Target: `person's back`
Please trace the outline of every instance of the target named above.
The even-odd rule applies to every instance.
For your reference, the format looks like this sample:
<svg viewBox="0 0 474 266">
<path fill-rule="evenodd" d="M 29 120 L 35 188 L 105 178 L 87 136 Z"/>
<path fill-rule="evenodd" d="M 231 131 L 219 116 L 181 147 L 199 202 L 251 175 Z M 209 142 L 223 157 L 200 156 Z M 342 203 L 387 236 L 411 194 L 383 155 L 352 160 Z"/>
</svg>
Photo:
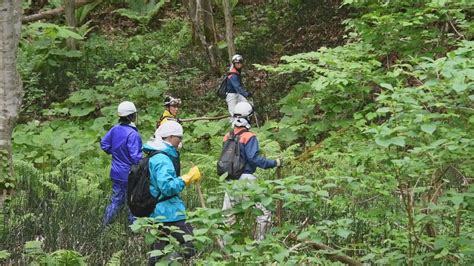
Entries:
<svg viewBox="0 0 474 266">
<path fill-rule="evenodd" d="M 239 134 L 240 136 L 239 141 L 241 157 L 244 159 L 246 163 L 244 169 L 243 174 L 251 174 L 255 173 L 257 167 L 264 169 L 273 168 L 275 167 L 277 163 L 276 160 L 269 160 L 264 157 L 260 155 L 259 145 L 258 140 L 256 134 L 250 131 L 245 127 L 234 127 L 233 132 L 235 135 Z M 229 132 L 224 137 L 223 141 L 225 142 L 229 137 Z"/>
<path fill-rule="evenodd" d="M 138 164 L 142 156 L 141 148 L 142 144 L 140 135 L 135 125 L 137 111 L 135 106 L 132 102 L 124 101 L 118 105 L 119 124 L 113 126 L 101 140 L 100 143 L 101 149 L 112 156 L 112 161 L 111 165 L 110 176 L 112 183 L 112 191 L 111 202 L 107 207 L 104 216 L 103 224 L 107 225 L 111 224 L 114 218 L 126 200 L 128 179 L 128 175 L 133 164 Z M 128 220 L 131 224 L 135 219 L 129 210 Z"/>
<path fill-rule="evenodd" d="M 281 159 L 269 160 L 259 154 L 260 151 L 258 141 L 255 133 L 248 131 L 251 127 L 250 122 L 250 118 L 253 113 L 253 108 L 248 102 L 240 102 L 235 106 L 234 113 L 234 118 L 232 122 L 234 129 L 233 133 L 240 135 L 239 141 L 241 157 L 245 159 L 245 165 L 244 170 L 239 179 L 240 180 L 253 180 L 257 179 L 254 175 L 257 167 L 265 169 L 277 167 L 281 167 Z M 256 219 L 256 223 L 255 240 L 259 241 L 264 239 L 265 233 L 271 223 L 271 212 L 266 209 L 261 203 L 256 203 L 254 206 L 262 211 L 262 215 L 259 215 Z M 232 208 L 239 200 L 234 198 L 231 194 L 226 191 L 224 197 L 222 210 L 224 211 Z M 232 226 L 236 221 L 235 215 L 231 214 L 227 216 L 226 223 Z M 224 142 L 230 137 L 228 132 L 224 137 Z"/>
<path fill-rule="evenodd" d="M 138 129 L 130 125 L 120 123 L 111 128 L 101 141 L 101 148 L 107 153 L 112 155 L 112 160 L 110 176 L 114 179 L 123 180 L 127 180 L 130 169 L 133 164 L 137 164 L 142 157 L 141 149 L 142 143 Z"/>
</svg>

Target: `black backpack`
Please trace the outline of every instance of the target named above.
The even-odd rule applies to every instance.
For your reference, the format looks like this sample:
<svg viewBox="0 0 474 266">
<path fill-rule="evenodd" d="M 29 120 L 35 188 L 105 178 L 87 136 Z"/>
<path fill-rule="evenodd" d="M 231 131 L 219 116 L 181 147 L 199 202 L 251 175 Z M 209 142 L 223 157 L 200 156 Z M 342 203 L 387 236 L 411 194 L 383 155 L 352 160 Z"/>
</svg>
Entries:
<svg viewBox="0 0 474 266">
<path fill-rule="evenodd" d="M 137 217 L 148 217 L 154 210 L 156 205 L 160 202 L 165 201 L 176 196 L 176 195 L 165 197 L 160 199 L 160 194 L 155 199 L 150 192 L 150 183 L 149 160 L 150 158 L 159 153 L 165 154 L 172 160 L 177 176 L 180 176 L 180 166 L 179 159 L 173 157 L 162 151 L 153 151 L 146 157 L 140 160 L 138 164 L 132 166 L 128 177 L 127 194 L 127 203 L 132 214 Z"/>
<path fill-rule="evenodd" d="M 244 170 L 246 162 L 244 158 L 240 154 L 240 147 L 239 143 L 240 135 L 248 130 L 243 130 L 237 134 L 231 131 L 228 138 L 224 143 L 222 152 L 217 163 L 217 173 L 219 176 L 227 173 L 226 180 L 235 180 L 239 179 Z"/>
<path fill-rule="evenodd" d="M 221 80 L 219 87 L 217 88 L 217 92 L 216 92 L 218 97 L 224 99 L 225 99 L 228 91 L 227 88 L 227 81 L 230 74 L 240 75 L 237 73 L 233 72 L 231 73 L 226 73 L 222 79 Z"/>
</svg>

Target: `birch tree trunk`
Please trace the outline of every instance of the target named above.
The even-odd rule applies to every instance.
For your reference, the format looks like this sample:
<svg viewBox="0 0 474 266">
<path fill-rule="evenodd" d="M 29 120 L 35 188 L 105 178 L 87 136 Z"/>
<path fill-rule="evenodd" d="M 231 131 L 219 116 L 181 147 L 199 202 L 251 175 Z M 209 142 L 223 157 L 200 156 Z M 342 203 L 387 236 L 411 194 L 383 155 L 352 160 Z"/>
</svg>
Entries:
<svg viewBox="0 0 474 266">
<path fill-rule="evenodd" d="M 232 57 L 235 53 L 236 52 L 235 47 L 233 33 L 233 19 L 231 13 L 231 8 L 229 0 L 223 0 L 223 8 L 225 21 L 226 31 L 226 38 L 228 51 L 229 61 L 230 63 Z"/>
<path fill-rule="evenodd" d="M 22 12 L 21 9 L 21 0 L 0 0 L 0 185 L 9 177 L 13 177 L 12 149 L 12 131 L 19 114 L 20 107 L 23 95 L 22 84 L 19 74 L 16 67 L 17 51 L 20 36 Z"/>
</svg>

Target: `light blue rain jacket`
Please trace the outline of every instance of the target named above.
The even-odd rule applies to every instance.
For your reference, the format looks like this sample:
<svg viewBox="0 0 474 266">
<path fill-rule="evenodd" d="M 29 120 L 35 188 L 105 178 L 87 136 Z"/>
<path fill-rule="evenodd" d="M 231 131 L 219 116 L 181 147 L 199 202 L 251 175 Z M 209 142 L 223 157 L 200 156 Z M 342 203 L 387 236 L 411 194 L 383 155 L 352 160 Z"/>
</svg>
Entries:
<svg viewBox="0 0 474 266">
<path fill-rule="evenodd" d="M 173 197 L 157 204 L 153 212 L 150 216 L 160 222 L 172 222 L 184 220 L 186 219 L 185 212 L 185 205 L 179 194 L 184 189 L 185 185 L 184 181 L 176 173 L 171 159 L 166 154 L 155 154 L 149 161 L 150 177 L 150 192 L 156 198 L 159 194 L 161 198 L 177 195 Z M 176 150 L 172 145 L 162 142 L 161 142 L 159 146 L 153 146 L 148 143 L 143 146 L 143 150 L 146 152 L 157 150 L 161 150 L 169 155 L 179 159 L 179 156 Z"/>
</svg>

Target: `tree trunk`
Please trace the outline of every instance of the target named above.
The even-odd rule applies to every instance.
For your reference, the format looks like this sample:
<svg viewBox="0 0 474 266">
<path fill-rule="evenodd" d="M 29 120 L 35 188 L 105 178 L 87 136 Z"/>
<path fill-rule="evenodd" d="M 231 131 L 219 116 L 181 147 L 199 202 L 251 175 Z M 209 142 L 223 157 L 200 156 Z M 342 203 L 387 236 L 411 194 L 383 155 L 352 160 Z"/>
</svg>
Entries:
<svg viewBox="0 0 474 266">
<path fill-rule="evenodd" d="M 197 36 L 205 50 L 209 60 L 211 67 L 212 71 L 217 74 L 219 73 L 219 69 L 218 65 L 216 45 L 212 43 L 207 40 L 201 25 L 202 21 L 203 14 L 203 10 L 202 6 L 203 4 L 203 0 L 188 0 L 184 2 L 188 7 L 188 13 L 194 27 L 194 32 Z M 211 16 L 213 14 L 207 14 Z M 215 39 L 212 36 L 211 39 Z"/>
<path fill-rule="evenodd" d="M 196 28 L 200 25 L 196 25 L 196 20 L 195 22 L 194 17 L 196 13 L 196 1 L 194 0 L 183 0 L 183 3 L 187 8 L 188 15 L 192 23 L 191 22 L 192 28 L 192 34 L 193 44 L 198 44 L 196 43 L 200 42 L 197 32 L 197 30 Z"/>
<path fill-rule="evenodd" d="M 16 58 L 20 35 L 22 11 L 21 10 L 21 0 L 0 0 L 0 184 L 6 180 L 6 177 L 13 177 L 12 148 L 12 133 L 14 125 L 18 117 L 23 94 L 22 83 L 16 67 Z"/>
<path fill-rule="evenodd" d="M 217 32 L 214 19 L 212 5 L 210 0 L 201 0 L 201 6 L 203 15 L 203 19 L 204 33 L 208 47 L 210 58 L 211 67 L 214 73 L 219 74 L 219 60 L 217 44 L 218 41 Z"/>
<path fill-rule="evenodd" d="M 77 26 L 75 14 L 75 0 L 64 0 L 64 8 L 66 24 L 74 30 Z M 68 38 L 67 41 L 67 46 L 69 50 L 75 50 L 77 49 L 76 40 L 72 38 Z"/>
<path fill-rule="evenodd" d="M 233 31 L 233 19 L 231 13 L 231 8 L 229 0 L 223 0 L 223 5 L 226 29 L 226 38 L 228 50 L 229 63 L 231 63 L 231 59 L 233 55 L 234 55 L 236 51 L 234 42 Z"/>
</svg>

